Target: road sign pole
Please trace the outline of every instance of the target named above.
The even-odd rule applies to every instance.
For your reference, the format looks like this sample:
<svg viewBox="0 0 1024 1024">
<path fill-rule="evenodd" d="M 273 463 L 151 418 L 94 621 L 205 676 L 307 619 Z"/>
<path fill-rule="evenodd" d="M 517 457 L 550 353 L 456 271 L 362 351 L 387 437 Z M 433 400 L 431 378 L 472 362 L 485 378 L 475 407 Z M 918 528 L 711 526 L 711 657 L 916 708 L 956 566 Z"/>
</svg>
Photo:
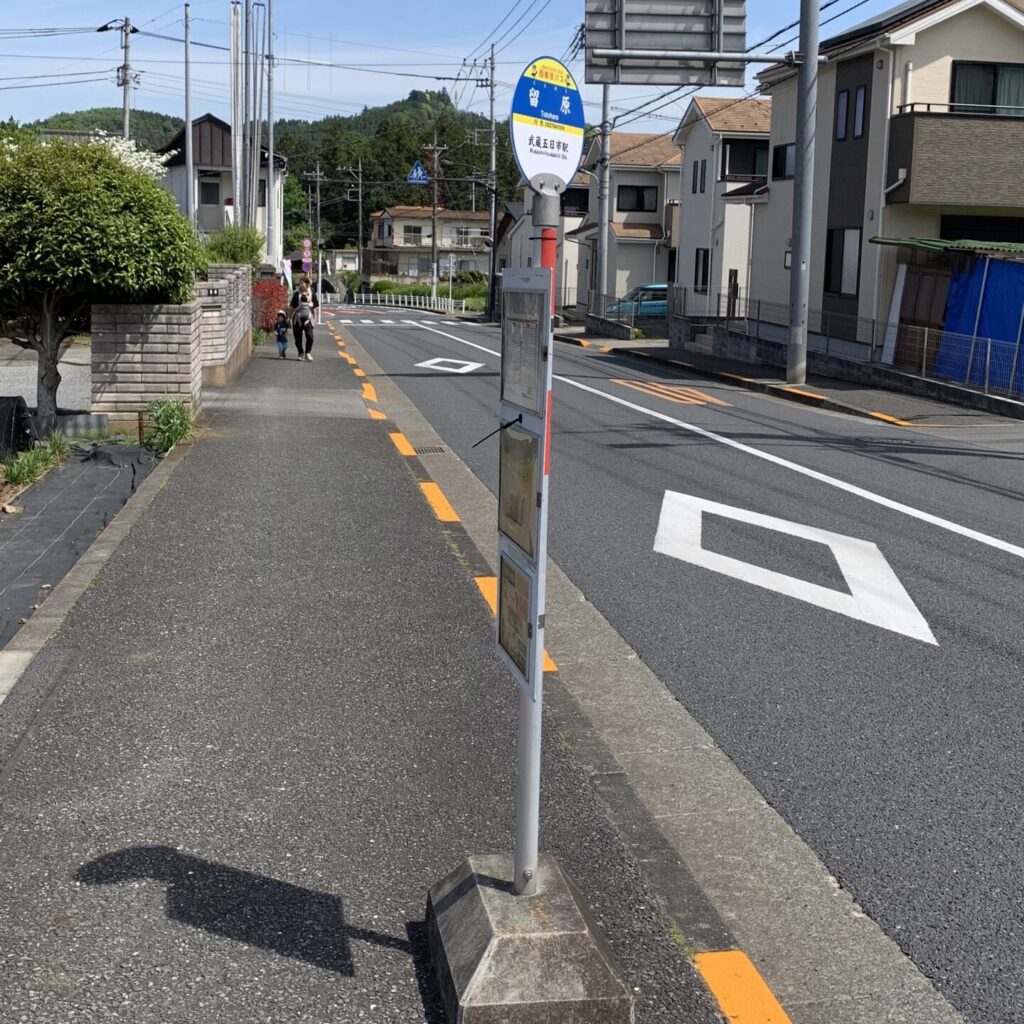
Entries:
<svg viewBox="0 0 1024 1024">
<path fill-rule="evenodd" d="M 532 693 L 520 686 L 517 761 L 516 812 L 513 887 L 518 895 L 534 895 L 537 890 L 537 863 L 539 851 L 539 817 L 541 764 L 546 581 L 552 393 L 553 336 L 549 318 L 547 335 L 544 341 L 545 408 L 535 584 L 535 608 L 532 677 L 536 682 Z M 553 313 L 557 251 L 557 227 L 560 216 L 559 194 L 534 192 L 531 221 L 540 234 L 541 264 L 551 275 L 550 306 Z"/>
</svg>

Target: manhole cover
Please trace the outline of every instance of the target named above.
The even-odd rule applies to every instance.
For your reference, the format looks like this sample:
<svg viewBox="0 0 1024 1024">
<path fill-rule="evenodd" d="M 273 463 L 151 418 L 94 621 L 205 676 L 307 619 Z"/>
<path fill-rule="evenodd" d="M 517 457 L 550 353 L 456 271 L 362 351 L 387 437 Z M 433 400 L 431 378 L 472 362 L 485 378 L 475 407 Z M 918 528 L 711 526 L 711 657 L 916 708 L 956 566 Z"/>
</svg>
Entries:
<svg viewBox="0 0 1024 1024">
<path fill-rule="evenodd" d="M 414 449 L 417 455 L 438 454 L 443 454 L 447 452 L 446 448 L 442 446 L 424 446 L 422 447 L 417 447 Z"/>
</svg>

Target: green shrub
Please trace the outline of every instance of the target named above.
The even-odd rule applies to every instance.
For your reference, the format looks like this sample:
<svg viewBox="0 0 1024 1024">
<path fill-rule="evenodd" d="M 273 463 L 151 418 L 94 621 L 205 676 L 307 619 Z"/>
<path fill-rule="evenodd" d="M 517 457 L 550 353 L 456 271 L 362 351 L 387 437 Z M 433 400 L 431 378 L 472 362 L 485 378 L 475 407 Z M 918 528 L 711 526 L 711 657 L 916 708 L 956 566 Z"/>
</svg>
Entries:
<svg viewBox="0 0 1024 1024">
<path fill-rule="evenodd" d="M 470 297 L 465 300 L 465 311 L 482 312 L 486 307 L 486 297 Z"/>
<path fill-rule="evenodd" d="M 179 443 L 192 435 L 194 428 L 188 407 L 182 401 L 166 399 L 150 403 L 146 410 L 150 425 L 146 438 L 146 445 L 158 453 L 165 454 Z"/>
<path fill-rule="evenodd" d="M 205 246 L 207 257 L 211 263 L 248 264 L 252 267 L 254 275 L 258 272 L 263 261 L 262 257 L 264 238 L 256 228 L 232 224 L 211 235 Z"/>
<path fill-rule="evenodd" d="M 372 284 L 370 290 L 375 293 L 396 293 L 400 291 L 400 286 L 394 282 L 387 280 L 380 280 Z"/>
</svg>

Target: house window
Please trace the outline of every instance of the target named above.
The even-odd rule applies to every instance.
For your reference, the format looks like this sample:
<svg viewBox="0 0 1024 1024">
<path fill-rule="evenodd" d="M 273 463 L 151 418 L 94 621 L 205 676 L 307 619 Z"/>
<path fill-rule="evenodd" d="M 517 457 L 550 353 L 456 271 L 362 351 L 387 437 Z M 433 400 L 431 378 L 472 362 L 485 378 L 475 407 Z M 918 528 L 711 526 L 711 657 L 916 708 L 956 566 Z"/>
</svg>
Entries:
<svg viewBox="0 0 1024 1024">
<path fill-rule="evenodd" d="M 835 129 L 835 139 L 838 141 L 844 141 L 847 137 L 848 108 L 849 104 L 849 90 L 843 90 L 838 93 L 837 98 Z"/>
<path fill-rule="evenodd" d="M 200 181 L 199 185 L 200 195 L 200 205 L 209 206 L 220 206 L 220 181 Z"/>
<path fill-rule="evenodd" d="M 858 293 L 861 233 L 860 229 L 839 229 L 828 229 L 826 247 L 825 280 L 825 291 L 834 294 L 855 297 Z"/>
<path fill-rule="evenodd" d="M 458 227 L 456 231 L 456 244 L 460 246 L 468 246 L 471 244 L 470 240 L 473 235 L 473 229 L 466 227 Z"/>
<path fill-rule="evenodd" d="M 258 207 L 265 208 L 267 204 L 267 183 L 266 179 L 261 179 L 258 184 Z"/>
<path fill-rule="evenodd" d="M 776 145 L 773 150 L 772 171 L 772 178 L 776 180 L 793 178 L 795 173 L 795 143 Z"/>
<path fill-rule="evenodd" d="M 966 113 L 1024 117 L 1024 64 L 998 64 L 955 61 L 953 65 L 952 92 L 952 104 L 955 112 Z"/>
<path fill-rule="evenodd" d="M 656 212 L 658 191 L 657 186 L 643 186 L 621 185 L 618 189 L 617 209 L 621 212 Z"/>
<path fill-rule="evenodd" d="M 857 87 L 855 94 L 853 137 L 858 140 L 864 136 L 865 126 L 866 86 L 862 85 Z"/>
<path fill-rule="evenodd" d="M 767 176 L 768 146 L 767 141 L 735 139 L 723 142 L 722 150 L 721 181 L 749 181 Z"/>
<path fill-rule="evenodd" d="M 700 169 L 699 161 L 694 160 L 692 168 L 692 194 L 697 194 L 698 192 Z"/>
<path fill-rule="evenodd" d="M 417 226 L 403 225 L 403 245 L 417 246 L 421 244 L 422 240 L 422 226 Z"/>
<path fill-rule="evenodd" d="M 705 193 L 706 189 L 707 160 L 702 158 L 700 166 L 700 188 L 699 190 L 701 194 Z"/>
<path fill-rule="evenodd" d="M 710 272 L 710 250 L 707 248 L 697 248 L 695 252 L 694 275 L 694 291 L 700 293 L 705 293 L 708 291 Z"/>
</svg>

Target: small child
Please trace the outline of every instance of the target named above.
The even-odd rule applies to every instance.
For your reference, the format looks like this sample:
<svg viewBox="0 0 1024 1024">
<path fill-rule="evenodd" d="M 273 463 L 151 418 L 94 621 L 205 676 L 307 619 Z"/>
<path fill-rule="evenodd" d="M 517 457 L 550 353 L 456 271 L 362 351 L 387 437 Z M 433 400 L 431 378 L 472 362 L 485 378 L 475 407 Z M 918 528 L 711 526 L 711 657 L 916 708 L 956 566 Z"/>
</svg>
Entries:
<svg viewBox="0 0 1024 1024">
<path fill-rule="evenodd" d="M 274 327 L 279 354 L 279 359 L 287 359 L 286 355 L 288 344 L 288 324 L 287 317 L 284 310 L 279 310 L 277 313 Z"/>
</svg>

